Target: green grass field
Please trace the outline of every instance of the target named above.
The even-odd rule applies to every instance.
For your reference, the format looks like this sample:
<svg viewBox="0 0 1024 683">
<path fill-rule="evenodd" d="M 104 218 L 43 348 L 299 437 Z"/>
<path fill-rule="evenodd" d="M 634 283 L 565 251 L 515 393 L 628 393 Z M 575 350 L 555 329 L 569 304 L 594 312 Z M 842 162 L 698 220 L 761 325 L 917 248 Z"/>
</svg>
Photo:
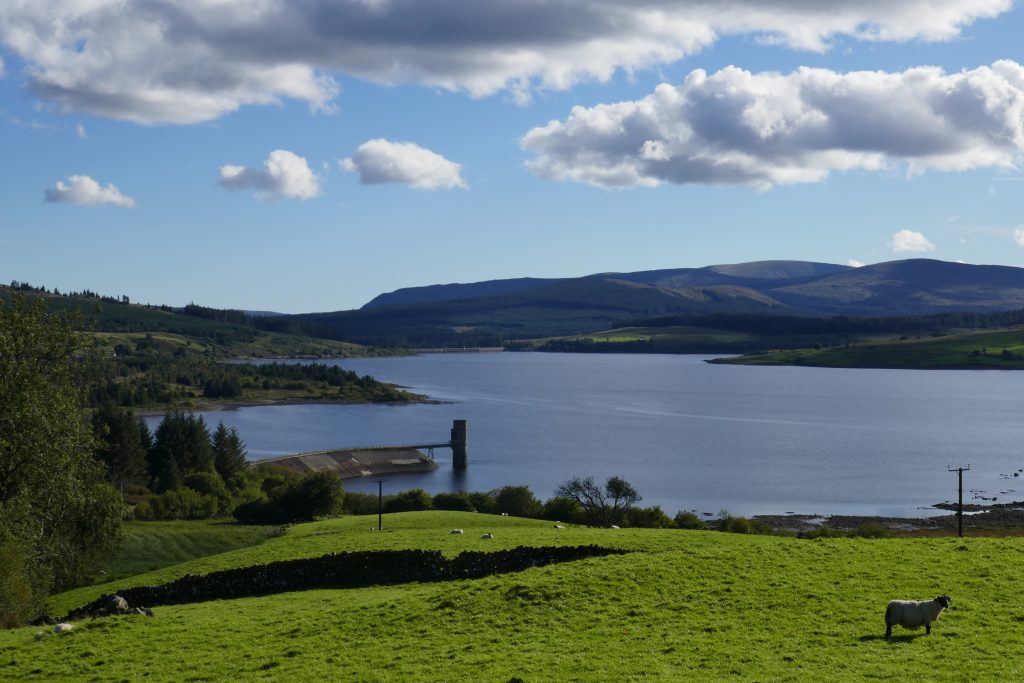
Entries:
<svg viewBox="0 0 1024 683">
<path fill-rule="evenodd" d="M 124 526 L 124 535 L 120 548 L 105 564 L 101 578 L 104 583 L 118 580 L 207 556 L 262 543 L 278 531 L 273 527 L 239 525 L 228 521 L 201 520 L 193 521 L 128 522 Z"/>
<path fill-rule="evenodd" d="M 36 627 L 0 632 L 0 680 L 295 681 L 332 680 L 387 681 L 854 680 L 1007 681 L 1024 677 L 1024 606 L 1018 592 L 1024 577 L 1024 542 L 1018 539 L 802 539 L 674 530 L 553 528 L 551 523 L 464 513 L 427 512 L 386 515 L 384 533 L 370 530 L 376 518 L 353 517 L 295 526 L 287 535 L 120 581 L 119 585 L 161 581 L 188 573 L 347 549 L 434 548 L 447 552 L 528 545 L 596 543 L 638 551 L 631 554 L 557 565 L 477 580 L 358 589 L 320 590 L 156 609 L 156 617 L 120 617 L 81 622 L 71 634 L 35 640 Z M 928 599 L 942 593 L 952 595 L 952 607 L 933 627 L 931 636 L 896 628 L 892 641 L 884 640 L 884 606 L 890 598 Z M 76 606 L 98 594 L 95 587 L 55 597 L 54 605 Z M 466 529 L 462 537 L 448 534 L 453 526 Z M 485 530 L 495 534 L 492 542 L 479 538 Z"/>
<path fill-rule="evenodd" d="M 1015 328 L 995 331 L 971 332 L 935 337 L 864 339 L 849 347 L 837 347 L 815 349 L 784 350 L 725 359 L 720 362 L 735 364 L 762 365 L 798 365 L 824 367 L 898 368 L 915 369 L 1024 369 L 1024 329 Z"/>
</svg>

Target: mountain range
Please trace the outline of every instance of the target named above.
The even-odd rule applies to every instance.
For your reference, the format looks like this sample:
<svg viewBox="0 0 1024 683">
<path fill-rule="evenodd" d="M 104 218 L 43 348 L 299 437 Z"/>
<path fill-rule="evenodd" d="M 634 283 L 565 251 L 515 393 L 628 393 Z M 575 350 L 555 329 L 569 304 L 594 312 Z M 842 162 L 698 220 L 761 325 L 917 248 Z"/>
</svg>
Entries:
<svg viewBox="0 0 1024 683">
<path fill-rule="evenodd" d="M 523 278 L 406 288 L 378 296 L 358 310 L 276 317 L 282 328 L 291 325 L 361 343 L 398 343 L 410 345 L 491 344 L 505 340 L 585 333 L 611 328 L 642 318 L 682 314 L 751 313 L 808 316 L 900 316 L 952 312 L 994 312 L 1024 308 L 1024 268 L 956 263 L 925 259 L 910 259 L 857 267 L 824 263 L 781 260 L 623 273 L 603 273 L 573 278 Z"/>
</svg>

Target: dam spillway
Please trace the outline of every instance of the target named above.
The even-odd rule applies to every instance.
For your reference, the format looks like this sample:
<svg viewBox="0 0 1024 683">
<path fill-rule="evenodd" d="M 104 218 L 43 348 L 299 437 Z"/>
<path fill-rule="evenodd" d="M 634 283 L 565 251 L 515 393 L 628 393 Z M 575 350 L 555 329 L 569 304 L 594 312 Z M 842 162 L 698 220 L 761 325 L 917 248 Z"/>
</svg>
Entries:
<svg viewBox="0 0 1024 683">
<path fill-rule="evenodd" d="M 435 448 L 451 448 L 453 455 L 453 469 L 465 469 L 468 464 L 468 428 L 466 420 L 454 420 L 449 442 L 365 447 L 350 447 L 292 454 L 250 462 L 250 466 L 268 466 L 286 469 L 303 476 L 317 472 L 327 471 L 336 472 L 341 479 L 350 479 L 388 474 L 429 472 L 439 468 L 432 455 Z M 427 450 L 429 455 L 421 451 Z"/>
</svg>

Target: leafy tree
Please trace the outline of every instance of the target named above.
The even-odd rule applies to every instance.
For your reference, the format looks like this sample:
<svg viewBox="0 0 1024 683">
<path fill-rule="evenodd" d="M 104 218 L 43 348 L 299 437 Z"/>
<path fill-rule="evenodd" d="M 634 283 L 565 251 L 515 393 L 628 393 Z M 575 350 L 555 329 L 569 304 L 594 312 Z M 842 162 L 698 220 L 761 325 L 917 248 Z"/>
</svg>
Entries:
<svg viewBox="0 0 1024 683">
<path fill-rule="evenodd" d="M 15 295 L 7 305 L 0 300 L 0 546 L 9 559 L 0 566 L 0 582 L 7 583 L 6 572 L 19 565 L 16 554 L 20 554 L 33 605 L 37 608 L 50 589 L 68 587 L 87 577 L 118 540 L 123 507 L 116 492 L 104 480 L 103 466 L 93 457 L 92 433 L 81 406 L 81 396 L 73 381 L 73 371 L 83 350 L 83 340 L 75 335 L 70 324 L 47 313 L 45 301 L 29 302 Z M 18 621 L 19 612 L 8 605 L 1 608 Z M 0 620 L 11 621 L 9 616 L 0 615 Z"/>
<path fill-rule="evenodd" d="M 244 474 L 246 467 L 246 455 L 245 444 L 240 438 L 236 428 L 227 428 L 220 422 L 213 436 L 212 443 L 215 468 L 225 483 L 235 491 L 244 483 Z"/>
<path fill-rule="evenodd" d="M 130 409 L 122 409 L 108 404 L 96 411 L 92 418 L 93 431 L 97 441 L 96 458 L 105 464 L 109 481 L 120 491 L 124 491 L 125 485 L 145 482 L 147 479 L 146 442 L 151 440 L 145 422 L 136 418 Z"/>
<path fill-rule="evenodd" d="M 607 478 L 604 488 L 599 487 L 591 477 L 582 478 L 576 477 L 565 482 L 556 489 L 555 495 L 576 500 L 583 509 L 587 523 L 594 526 L 606 527 L 618 524 L 622 521 L 626 511 L 641 500 L 641 496 L 629 483 L 617 476 Z"/>
<path fill-rule="evenodd" d="M 499 513 L 506 513 L 511 516 L 522 517 L 538 517 L 543 509 L 540 502 L 532 492 L 528 486 L 515 486 L 509 485 L 499 489 L 496 494 L 496 508 Z"/>
</svg>

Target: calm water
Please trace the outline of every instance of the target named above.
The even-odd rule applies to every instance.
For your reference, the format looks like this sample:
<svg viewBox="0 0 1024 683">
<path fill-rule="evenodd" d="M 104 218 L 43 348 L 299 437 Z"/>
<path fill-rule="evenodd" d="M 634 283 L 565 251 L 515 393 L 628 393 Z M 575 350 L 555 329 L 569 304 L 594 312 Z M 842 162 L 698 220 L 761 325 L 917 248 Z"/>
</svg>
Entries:
<svg viewBox="0 0 1024 683">
<path fill-rule="evenodd" d="M 1003 478 L 1024 467 L 1023 373 L 989 371 L 912 371 L 708 366 L 700 356 L 483 353 L 341 361 L 341 366 L 454 403 L 442 405 L 384 406 L 317 405 L 257 407 L 205 414 L 208 421 L 238 427 L 252 459 L 299 451 L 354 445 L 447 441 L 452 418 L 469 419 L 470 465 L 462 477 L 453 472 L 448 449 L 434 453 L 442 467 L 431 474 L 391 476 L 385 487 L 395 490 L 420 486 L 431 492 L 446 490 L 486 490 L 507 484 L 528 484 L 543 500 L 562 481 L 575 475 L 622 476 L 637 488 L 647 504 L 659 504 L 671 515 L 680 509 L 741 514 L 785 512 L 920 515 L 919 507 L 956 498 L 956 475 L 946 471 L 947 465 L 972 464 L 964 485 L 1010 501 L 1024 499 L 1024 478 Z M 370 481 L 347 482 L 350 490 L 377 491 Z"/>
</svg>

